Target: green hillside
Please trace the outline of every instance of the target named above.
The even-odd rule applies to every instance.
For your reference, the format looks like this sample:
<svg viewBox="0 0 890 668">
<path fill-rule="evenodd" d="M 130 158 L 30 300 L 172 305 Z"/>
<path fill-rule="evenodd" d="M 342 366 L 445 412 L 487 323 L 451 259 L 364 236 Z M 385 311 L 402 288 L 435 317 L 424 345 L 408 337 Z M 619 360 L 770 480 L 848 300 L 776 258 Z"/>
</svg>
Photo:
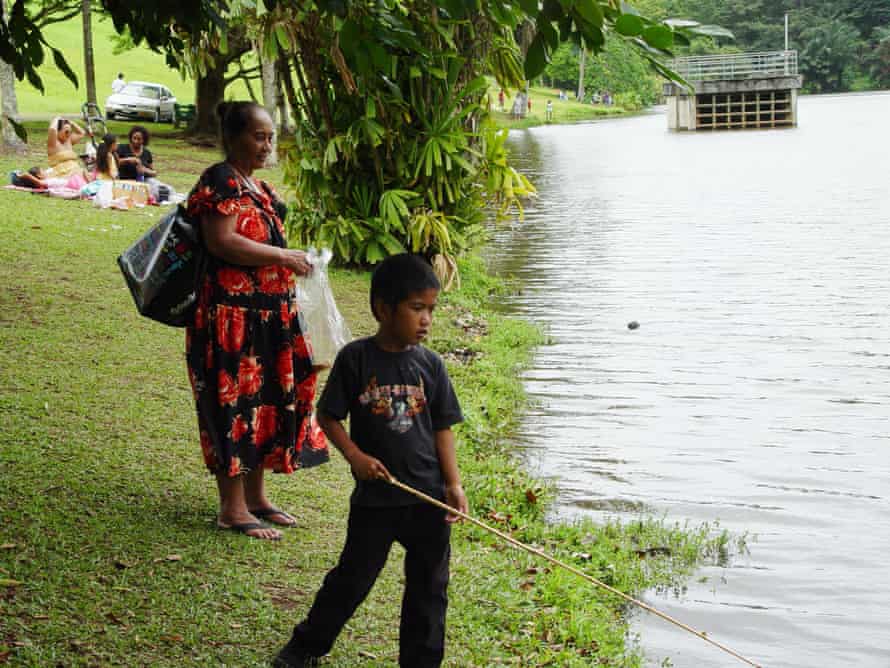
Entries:
<svg viewBox="0 0 890 668">
<path fill-rule="evenodd" d="M 82 25 L 79 17 L 69 21 L 49 26 L 44 31 L 47 41 L 62 52 L 79 79 L 79 89 L 75 87 L 54 64 L 51 55 L 47 54 L 48 60 L 39 70 L 46 91 L 43 95 L 26 81 L 18 82 L 16 87 L 20 114 L 25 118 L 53 115 L 57 113 L 78 114 L 86 96 L 82 43 Z M 93 15 L 93 44 L 96 74 L 97 99 L 104 108 L 104 100 L 111 92 L 110 84 L 119 72 L 123 72 L 127 80 L 139 80 L 161 83 L 171 89 L 181 103 L 194 103 L 194 82 L 190 79 L 183 80 L 179 72 L 168 67 L 163 54 L 154 52 L 144 46 L 116 55 L 112 53 L 115 30 L 110 19 Z M 231 85 L 227 91 L 227 98 L 248 98 L 246 87 L 240 81 Z"/>
</svg>

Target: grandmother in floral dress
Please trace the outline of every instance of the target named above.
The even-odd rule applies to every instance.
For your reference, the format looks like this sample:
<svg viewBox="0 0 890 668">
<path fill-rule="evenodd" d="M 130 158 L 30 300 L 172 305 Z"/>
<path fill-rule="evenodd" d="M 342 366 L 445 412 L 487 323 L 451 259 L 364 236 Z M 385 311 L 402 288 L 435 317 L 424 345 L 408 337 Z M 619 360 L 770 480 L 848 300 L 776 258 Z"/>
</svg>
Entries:
<svg viewBox="0 0 890 668">
<path fill-rule="evenodd" d="M 303 251 L 287 248 L 283 228 L 284 206 L 269 185 L 253 177 L 254 170 L 263 167 L 272 150 L 274 127 L 268 112 L 252 102 L 226 102 L 218 107 L 226 160 L 207 168 L 190 194 L 187 205 L 190 216 L 199 221 L 209 259 L 192 325 L 187 328 L 187 364 L 196 402 L 201 445 L 206 465 L 216 478 L 220 501 L 217 525 L 259 539 L 276 540 L 282 538 L 278 527 L 292 527 L 297 521 L 286 511 L 276 508 L 265 495 L 264 469 L 285 473 L 327 461 L 328 451 L 324 436 L 311 417 L 316 381 L 310 357 L 310 343 L 301 332 L 293 290 L 298 276 L 306 276 L 313 270 Z"/>
</svg>

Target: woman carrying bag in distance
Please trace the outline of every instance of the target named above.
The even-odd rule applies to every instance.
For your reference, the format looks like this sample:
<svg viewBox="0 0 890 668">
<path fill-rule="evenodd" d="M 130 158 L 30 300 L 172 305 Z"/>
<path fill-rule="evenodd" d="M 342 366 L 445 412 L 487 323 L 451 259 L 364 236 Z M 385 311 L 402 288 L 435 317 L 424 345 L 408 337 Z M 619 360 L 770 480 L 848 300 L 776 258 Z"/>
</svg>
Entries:
<svg viewBox="0 0 890 668">
<path fill-rule="evenodd" d="M 259 539 L 278 540 L 282 532 L 262 520 L 284 528 L 297 524 L 291 515 L 274 507 L 265 494 L 264 469 L 285 473 L 327 461 L 328 453 L 324 435 L 311 418 L 316 380 L 310 357 L 310 347 L 301 330 L 293 293 L 298 276 L 308 276 L 313 269 L 303 251 L 287 248 L 282 224 L 284 206 L 267 183 L 253 178 L 253 171 L 263 167 L 272 150 L 273 122 L 263 107 L 251 102 L 231 102 L 218 105 L 225 160 L 206 169 L 188 197 L 187 208 L 190 218 L 200 221 L 201 234 L 207 251 L 207 269 L 200 288 L 193 322 L 186 331 L 187 362 L 197 408 L 201 445 L 206 465 L 216 478 L 221 503 L 217 525 Z"/>
</svg>

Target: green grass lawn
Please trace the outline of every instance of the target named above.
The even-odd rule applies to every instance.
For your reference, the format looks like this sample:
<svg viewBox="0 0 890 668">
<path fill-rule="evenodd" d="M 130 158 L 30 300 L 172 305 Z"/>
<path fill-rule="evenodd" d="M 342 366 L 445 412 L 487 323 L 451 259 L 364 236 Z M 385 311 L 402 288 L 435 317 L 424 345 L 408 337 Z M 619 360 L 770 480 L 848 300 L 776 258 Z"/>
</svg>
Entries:
<svg viewBox="0 0 890 668">
<path fill-rule="evenodd" d="M 0 376 L 0 662 L 16 666 L 265 666 L 308 608 L 326 570 L 333 566 L 343 542 L 351 477 L 339 454 L 330 464 L 287 477 L 270 476 L 271 499 L 297 516 L 300 524 L 279 543 L 251 540 L 215 529 L 216 487 L 202 466 L 184 360 L 183 332 L 139 318 L 115 263 L 116 255 L 159 218 L 161 210 L 99 211 L 90 204 L 4 190 L 0 192 L 0 331 L 4 358 Z M 665 525 L 644 516 L 629 525 L 550 524 L 545 521 L 551 490 L 521 469 L 509 438 L 524 404 L 519 372 L 542 335 L 533 326 L 493 314 L 487 307 L 505 287 L 488 278 L 479 259 L 462 260 L 463 289 L 443 297 L 430 345 L 445 355 L 459 347 L 479 353 L 471 363 L 448 363 L 468 420 L 457 430 L 459 456 L 472 513 L 630 593 L 654 586 L 678 586 L 701 558 L 726 556 L 727 536 L 708 527 L 693 529 Z M 507 547 L 474 526 L 455 529 L 447 665 L 462 668 L 500 664 L 551 666 L 639 666 L 639 654 L 627 645 L 626 606 L 581 581 Z M 396 548 L 377 586 L 343 633 L 325 666 L 396 666 L 402 552 Z M 171 135 L 152 141 L 162 178 L 186 191 L 203 167 L 219 159 L 215 149 L 194 147 Z M 355 335 L 374 331 L 367 307 L 367 272 L 340 268 L 331 273 L 337 300 Z M 41 160 L 43 136 L 37 123 L 30 126 L 34 147 L 28 156 L 0 156 L 0 171 Z M 269 169 L 264 176 L 277 183 L 281 174 Z"/>
<path fill-rule="evenodd" d="M 86 100 L 82 38 L 82 24 L 79 17 L 68 21 L 50 25 L 44 31 L 47 42 L 62 52 L 68 63 L 78 76 L 79 88 L 75 87 L 55 65 L 50 54 L 39 70 L 46 92 L 42 94 L 25 80 L 16 83 L 16 90 L 20 114 L 25 118 L 51 116 L 58 113 L 79 115 L 81 106 Z M 179 103 L 194 103 L 194 80 L 183 78 L 180 73 L 167 65 L 164 56 L 143 45 L 119 55 L 114 55 L 112 38 L 117 34 L 110 19 L 93 14 L 93 44 L 98 104 L 104 109 L 104 101 L 111 92 L 111 84 L 120 71 L 124 73 L 127 81 L 137 80 L 160 83 L 171 89 Z M 233 99 L 248 99 L 246 86 L 239 79 L 227 88 L 227 97 Z M 257 81 L 253 89 L 259 94 L 260 86 Z"/>
</svg>

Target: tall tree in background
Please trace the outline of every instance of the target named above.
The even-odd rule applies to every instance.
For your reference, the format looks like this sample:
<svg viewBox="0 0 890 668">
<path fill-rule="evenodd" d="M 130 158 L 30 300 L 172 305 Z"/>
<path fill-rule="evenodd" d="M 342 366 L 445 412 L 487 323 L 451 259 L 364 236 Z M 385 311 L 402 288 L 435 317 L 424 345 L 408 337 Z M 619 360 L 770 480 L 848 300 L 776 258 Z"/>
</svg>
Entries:
<svg viewBox="0 0 890 668">
<path fill-rule="evenodd" d="M 278 102 L 278 85 L 275 61 L 262 54 L 260 47 L 256 45 L 255 50 L 260 61 L 262 84 L 263 105 L 271 118 L 275 127 L 280 127 L 280 124 L 275 122 L 279 107 Z M 277 152 L 278 132 L 273 138 L 273 148 L 268 162 L 269 166 L 277 164 Z"/>
<path fill-rule="evenodd" d="M 83 49 L 84 57 L 84 72 L 86 85 L 87 99 L 88 103 L 97 104 L 96 90 L 94 56 L 92 38 L 92 23 L 91 0 L 82 0 Z"/>
<path fill-rule="evenodd" d="M 586 49 L 584 45 L 580 45 L 578 53 L 578 81 L 577 86 L 576 99 L 580 101 L 584 101 L 585 91 L 584 83 L 585 71 L 585 66 L 587 58 Z"/>
<path fill-rule="evenodd" d="M 15 84 L 15 73 L 12 65 L 5 61 L 0 61 L 0 97 L 2 97 L 2 118 L 0 122 L 2 126 L 2 148 L 6 150 L 19 151 L 24 149 L 25 143 L 18 135 L 14 124 L 19 122 L 19 116 Z M 7 26 L 8 0 L 0 0 L 0 24 Z"/>
<path fill-rule="evenodd" d="M 222 27 L 215 24 L 208 26 L 204 31 L 186 38 L 178 68 L 184 69 L 195 78 L 195 117 L 189 129 L 190 133 L 198 135 L 216 135 L 218 131 L 217 105 L 224 100 L 226 87 L 233 81 L 246 75 L 240 59 L 252 50 L 252 45 L 242 22 L 233 22 Z M 235 65 L 237 73 L 231 74 L 227 73 Z"/>
<path fill-rule="evenodd" d="M 845 90 L 846 83 L 845 74 L 854 62 L 862 44 L 859 33 L 853 25 L 837 17 L 817 16 L 811 18 L 807 25 L 800 33 L 800 40 L 803 45 L 800 55 L 801 60 L 806 66 L 804 70 L 810 89 L 816 92 L 828 92 Z"/>
</svg>

